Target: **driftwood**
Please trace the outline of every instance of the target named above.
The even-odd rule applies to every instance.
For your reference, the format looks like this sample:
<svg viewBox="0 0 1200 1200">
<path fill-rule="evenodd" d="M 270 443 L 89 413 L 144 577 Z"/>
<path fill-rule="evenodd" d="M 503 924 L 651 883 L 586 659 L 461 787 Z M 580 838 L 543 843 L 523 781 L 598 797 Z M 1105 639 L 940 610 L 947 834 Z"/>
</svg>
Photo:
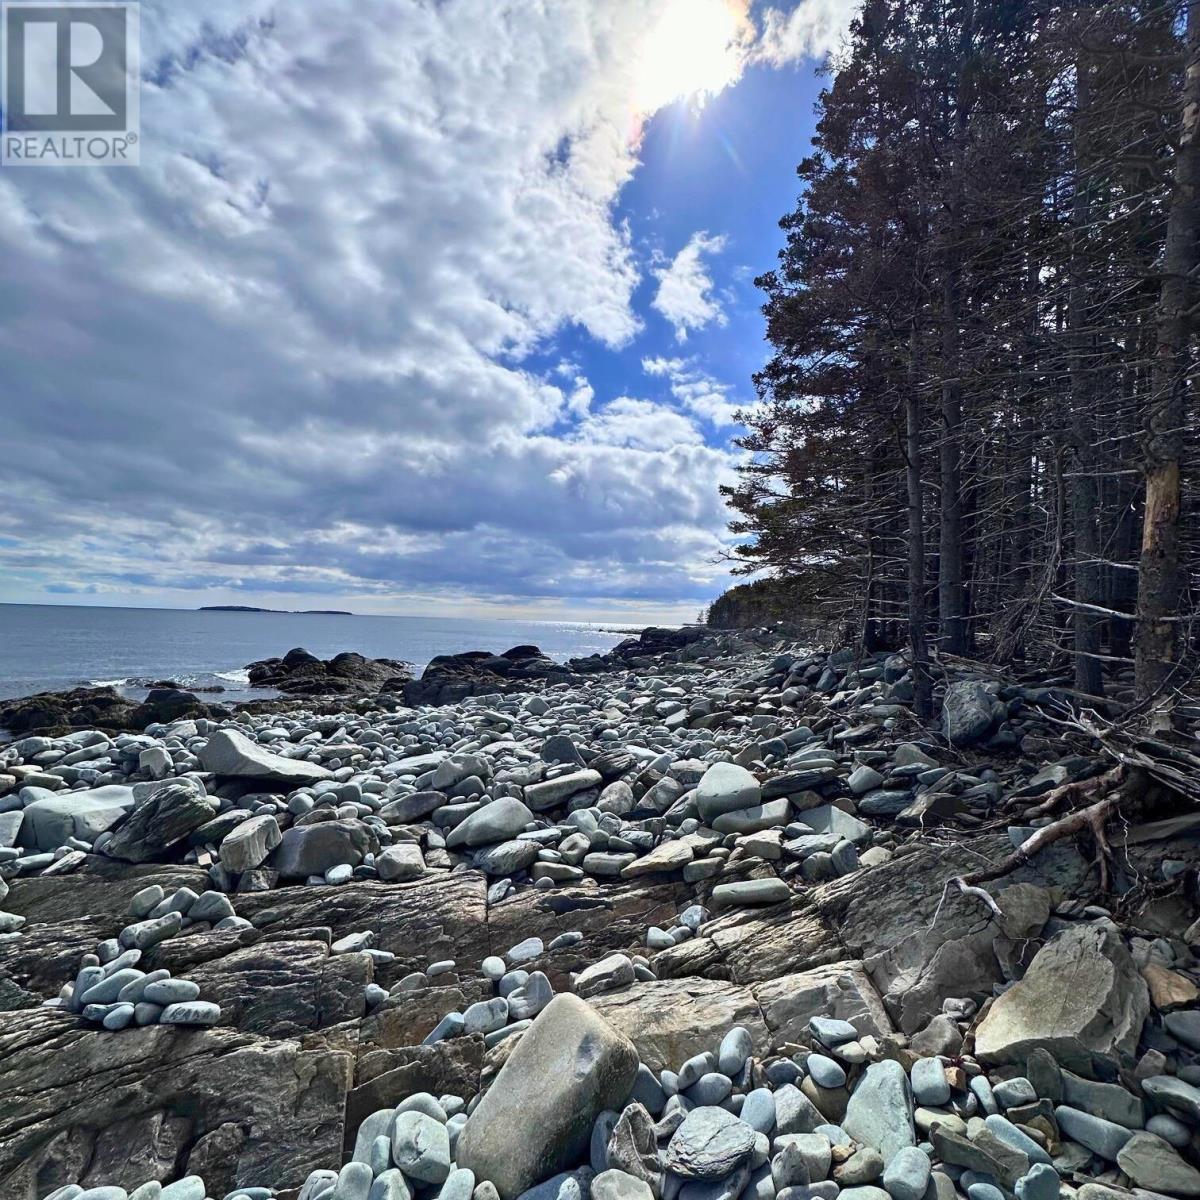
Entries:
<svg viewBox="0 0 1200 1200">
<path fill-rule="evenodd" d="M 1108 820 L 1119 812 L 1123 804 L 1139 798 L 1145 791 L 1147 780 L 1144 772 L 1120 764 L 1101 775 L 1064 785 L 1052 791 L 1044 801 L 1028 812 L 1029 817 L 1046 815 L 1068 802 L 1091 801 L 1086 806 L 1075 809 L 1048 825 L 1038 829 L 1011 854 L 994 866 L 950 879 L 945 887 L 955 886 L 964 894 L 980 900 L 996 916 L 1004 915 L 994 898 L 980 885 L 1003 877 L 1024 865 L 1046 847 L 1065 838 L 1087 832 L 1091 834 L 1097 849 L 1097 863 L 1101 890 L 1108 892 L 1111 880 L 1109 866 L 1112 854 L 1105 827 Z"/>
</svg>

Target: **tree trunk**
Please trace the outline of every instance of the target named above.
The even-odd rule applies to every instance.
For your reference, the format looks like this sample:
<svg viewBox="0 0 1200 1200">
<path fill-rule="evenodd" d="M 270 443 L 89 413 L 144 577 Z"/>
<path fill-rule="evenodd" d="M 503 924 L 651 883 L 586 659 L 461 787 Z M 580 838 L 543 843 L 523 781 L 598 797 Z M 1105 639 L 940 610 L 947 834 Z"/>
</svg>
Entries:
<svg viewBox="0 0 1200 1200">
<path fill-rule="evenodd" d="M 1151 378 L 1151 392 L 1144 449 L 1145 497 L 1139 576 L 1135 668 L 1138 696 L 1147 699 L 1166 685 L 1180 657 L 1180 623 L 1184 587 L 1180 550 L 1181 476 L 1190 359 L 1189 276 L 1197 264 L 1197 180 L 1200 156 L 1197 140 L 1200 123 L 1200 4 L 1187 4 L 1187 59 L 1174 181 L 1167 221 L 1161 289 L 1157 315 L 1157 343 Z"/>
<path fill-rule="evenodd" d="M 908 513 L 907 538 L 908 564 L 908 624 L 914 694 L 914 707 L 917 715 L 925 719 L 932 715 L 931 683 L 928 666 L 928 652 L 926 640 L 925 561 L 923 486 L 921 472 L 921 404 L 919 392 L 919 334 L 915 321 L 910 334 L 910 353 L 909 376 L 905 402 L 906 428 L 905 446 Z"/>
<path fill-rule="evenodd" d="M 1079 605 L 1103 605 L 1100 574 L 1099 497 L 1095 444 L 1094 338 L 1090 330 L 1091 318 L 1087 259 L 1090 210 L 1088 165 L 1090 154 L 1088 124 L 1091 119 L 1089 65 L 1082 57 L 1077 66 L 1076 114 L 1074 138 L 1074 186 L 1072 210 L 1073 234 L 1067 314 L 1071 411 L 1070 439 L 1072 453 L 1071 508 L 1073 536 L 1074 598 Z M 1089 694 L 1102 695 L 1101 646 L 1101 617 L 1086 607 L 1072 609 L 1075 688 Z"/>
<path fill-rule="evenodd" d="M 941 415 L 943 428 L 939 448 L 940 511 L 938 585 L 939 624 L 943 647 L 952 654 L 967 654 L 969 647 L 964 586 L 964 554 L 962 520 L 961 459 L 962 415 L 959 352 L 961 265 L 958 241 L 962 236 L 964 183 L 968 120 L 967 68 L 973 45 L 973 5 L 966 5 L 959 47 L 958 82 L 954 105 L 953 155 L 944 203 L 946 211 L 942 271 L 942 362 Z"/>
</svg>

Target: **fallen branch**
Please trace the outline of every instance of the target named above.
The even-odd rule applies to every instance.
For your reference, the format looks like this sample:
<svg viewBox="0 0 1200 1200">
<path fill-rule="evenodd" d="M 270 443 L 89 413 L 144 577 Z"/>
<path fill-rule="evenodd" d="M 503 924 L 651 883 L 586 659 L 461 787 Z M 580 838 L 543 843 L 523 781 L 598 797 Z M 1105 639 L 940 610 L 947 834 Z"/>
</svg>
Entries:
<svg viewBox="0 0 1200 1200">
<path fill-rule="evenodd" d="M 1110 882 L 1108 864 L 1111 858 L 1111 850 L 1105 830 L 1105 823 L 1119 808 L 1126 794 L 1116 790 L 1126 779 L 1125 767 L 1119 766 L 1101 775 L 1056 789 L 1039 808 L 1047 812 L 1065 799 L 1076 799 L 1096 795 L 1100 797 L 1088 806 L 1078 809 L 1035 831 L 1012 853 L 995 866 L 949 879 L 943 893 L 953 884 L 963 893 L 979 900 L 997 917 L 1004 915 L 994 898 L 980 885 L 1005 876 L 1028 863 L 1045 848 L 1065 838 L 1090 831 L 1097 846 L 1101 890 L 1108 891 Z"/>
</svg>

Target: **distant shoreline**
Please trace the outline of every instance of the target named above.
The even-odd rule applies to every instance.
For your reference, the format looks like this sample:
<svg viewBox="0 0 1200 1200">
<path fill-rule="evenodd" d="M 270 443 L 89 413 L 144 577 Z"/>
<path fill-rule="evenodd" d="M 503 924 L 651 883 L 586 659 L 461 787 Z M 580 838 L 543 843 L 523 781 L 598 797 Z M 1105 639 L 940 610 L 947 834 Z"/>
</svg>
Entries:
<svg viewBox="0 0 1200 1200">
<path fill-rule="evenodd" d="M 229 605 L 218 605 L 214 606 L 200 606 L 196 611 L 207 612 L 222 612 L 263 613 L 279 615 L 327 615 L 354 616 L 354 613 L 343 610 L 278 610 L 251 606 Z"/>
</svg>

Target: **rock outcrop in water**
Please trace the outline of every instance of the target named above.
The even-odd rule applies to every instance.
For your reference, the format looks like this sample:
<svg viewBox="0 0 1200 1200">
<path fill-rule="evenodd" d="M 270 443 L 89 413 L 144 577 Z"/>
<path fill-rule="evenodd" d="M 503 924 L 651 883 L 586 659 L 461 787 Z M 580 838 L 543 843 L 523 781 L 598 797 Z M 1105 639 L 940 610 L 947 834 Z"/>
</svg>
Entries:
<svg viewBox="0 0 1200 1200">
<path fill-rule="evenodd" d="M 192 692 L 173 687 L 152 687 L 144 701 L 134 701 L 124 696 L 112 686 L 79 688 L 64 692 L 42 693 L 20 699 L 0 702 L 0 730 L 15 736 L 34 733 L 58 736 L 70 730 L 140 731 L 150 724 L 167 722 L 189 717 L 223 717 L 228 715 L 228 709 L 203 702 Z"/>
<path fill-rule="evenodd" d="M 281 658 L 273 658 L 251 662 L 247 667 L 251 687 L 273 688 L 287 695 L 312 697 L 373 695 L 383 692 L 399 692 L 411 677 L 407 663 L 390 659 L 370 659 L 353 652 L 343 652 L 328 660 L 322 660 L 300 647 L 291 650 Z"/>
<path fill-rule="evenodd" d="M 524 683 L 447 704 L 291 702 L 284 712 L 158 721 L 137 734 L 100 728 L 21 738 L 0 750 L 0 1188 L 4 1200 L 515 1200 L 1048 1200 L 1200 1195 L 1200 928 L 1194 899 L 1200 818 L 1186 811 L 1123 828 L 1110 860 L 1113 893 L 1101 892 L 1089 843 L 1060 842 L 990 886 L 1000 915 L 947 881 L 1003 857 L 1046 818 L 1036 811 L 1053 788 L 1098 774 L 1106 765 L 1040 713 L 1050 693 L 961 678 L 945 733 L 912 720 L 903 660 L 800 652 L 758 634 L 650 639 Z M 488 677 L 472 658 L 472 687 Z"/>
</svg>

